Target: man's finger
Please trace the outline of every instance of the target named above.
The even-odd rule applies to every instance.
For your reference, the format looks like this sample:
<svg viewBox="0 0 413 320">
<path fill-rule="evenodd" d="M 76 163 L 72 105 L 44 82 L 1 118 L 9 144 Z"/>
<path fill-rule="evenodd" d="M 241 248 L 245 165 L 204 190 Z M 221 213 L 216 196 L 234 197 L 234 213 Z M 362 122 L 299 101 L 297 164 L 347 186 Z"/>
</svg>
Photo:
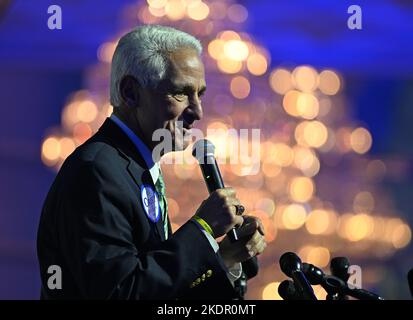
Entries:
<svg viewBox="0 0 413 320">
<path fill-rule="evenodd" d="M 250 222 L 252 223 L 244 223 L 237 231 L 240 239 L 241 238 L 251 236 L 257 231 L 257 224 L 254 222 Z"/>
<path fill-rule="evenodd" d="M 260 219 L 256 217 L 252 216 L 249 216 L 245 215 L 244 218 L 245 222 L 248 223 L 255 223 L 257 224 L 257 228 L 262 235 L 265 235 L 265 233 L 263 225 Z"/>
</svg>

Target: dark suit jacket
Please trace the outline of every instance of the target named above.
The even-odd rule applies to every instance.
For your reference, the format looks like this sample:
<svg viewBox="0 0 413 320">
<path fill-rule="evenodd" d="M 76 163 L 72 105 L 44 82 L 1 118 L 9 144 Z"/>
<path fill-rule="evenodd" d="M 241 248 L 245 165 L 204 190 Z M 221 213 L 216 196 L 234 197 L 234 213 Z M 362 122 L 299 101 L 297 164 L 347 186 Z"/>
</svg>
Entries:
<svg viewBox="0 0 413 320">
<path fill-rule="evenodd" d="M 154 185 L 145 163 L 130 140 L 113 121 L 108 118 L 96 134 L 67 158 L 55 179 L 44 203 L 38 231 L 37 247 L 42 283 L 42 299 L 159 299 L 192 298 L 234 298 L 234 290 L 226 275 L 226 271 L 221 259 L 214 251 L 206 238 L 197 225 L 190 221 L 185 224 L 165 241 L 161 218 L 155 225 L 146 215 L 141 201 L 140 186 L 144 184 Z M 52 265 L 59 265 L 62 271 L 62 289 L 49 289 L 48 284 L 49 275 L 48 268 Z"/>
</svg>

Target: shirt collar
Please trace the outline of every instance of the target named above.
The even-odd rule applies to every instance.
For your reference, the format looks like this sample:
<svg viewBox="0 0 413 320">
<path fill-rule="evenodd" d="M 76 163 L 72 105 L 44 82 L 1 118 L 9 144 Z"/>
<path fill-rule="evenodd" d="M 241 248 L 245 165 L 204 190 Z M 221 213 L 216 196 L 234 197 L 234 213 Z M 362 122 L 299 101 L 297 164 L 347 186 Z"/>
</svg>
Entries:
<svg viewBox="0 0 413 320">
<path fill-rule="evenodd" d="M 160 171 L 160 167 L 158 162 L 154 162 L 152 156 L 151 152 L 147 146 L 143 142 L 127 125 L 116 116 L 113 113 L 110 117 L 111 120 L 119 126 L 121 130 L 125 133 L 135 146 L 138 152 L 140 153 L 149 169 L 154 184 L 156 184 L 159 177 Z"/>
</svg>

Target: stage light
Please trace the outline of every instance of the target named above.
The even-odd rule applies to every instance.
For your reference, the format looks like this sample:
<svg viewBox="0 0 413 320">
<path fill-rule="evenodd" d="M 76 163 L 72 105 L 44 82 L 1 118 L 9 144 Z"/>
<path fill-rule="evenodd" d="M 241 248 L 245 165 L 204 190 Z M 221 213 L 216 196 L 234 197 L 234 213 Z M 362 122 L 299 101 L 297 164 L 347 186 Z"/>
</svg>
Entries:
<svg viewBox="0 0 413 320">
<path fill-rule="evenodd" d="M 283 95 L 287 93 L 288 91 L 292 89 L 292 76 L 290 72 L 288 70 L 284 69 L 276 69 L 271 72 L 269 80 L 269 83 L 273 91 L 274 91 L 279 94 Z"/>
<path fill-rule="evenodd" d="M 201 1 L 196 1 L 198 2 L 190 3 L 187 8 L 187 13 L 190 18 L 194 20 L 199 21 L 206 19 L 208 16 L 210 11 L 208 5 Z"/>
<path fill-rule="evenodd" d="M 336 95 L 340 88 L 340 79 L 337 74 L 333 71 L 329 70 L 325 70 L 320 73 L 319 78 L 319 87 L 320 91 L 327 95 Z"/>
<path fill-rule="evenodd" d="M 224 58 L 224 47 L 225 41 L 221 39 L 213 39 L 208 45 L 208 52 L 212 58 L 216 59 L 214 60 L 219 60 Z"/>
<path fill-rule="evenodd" d="M 231 92 L 233 96 L 239 99 L 243 99 L 247 97 L 250 93 L 250 84 L 249 80 L 245 77 L 241 76 L 236 76 L 231 80 L 230 87 Z"/>
<path fill-rule="evenodd" d="M 186 8 L 185 2 L 182 0 L 168 0 L 168 2 L 165 7 L 165 11 L 168 18 L 172 20 L 179 20 L 183 18 L 185 16 Z"/>
<path fill-rule="evenodd" d="M 221 71 L 228 74 L 234 74 L 238 72 L 242 69 L 242 62 L 227 58 L 228 57 L 223 57 L 225 58 L 221 58 L 217 61 L 217 65 L 220 71 Z"/>
<path fill-rule="evenodd" d="M 281 296 L 278 293 L 278 287 L 280 283 L 278 282 L 274 282 L 267 284 L 264 288 L 262 292 L 262 299 L 265 300 L 282 300 Z"/>
<path fill-rule="evenodd" d="M 309 201 L 312 197 L 314 193 L 315 189 L 315 186 L 313 180 L 307 177 L 294 177 L 291 181 L 291 182 L 289 186 L 289 192 L 290 198 L 294 201 L 301 202 L 305 202 Z"/>
<path fill-rule="evenodd" d="M 305 207 L 299 204 L 292 204 L 285 207 L 285 208 L 282 214 L 282 218 L 283 226 L 287 229 L 291 230 L 295 230 L 299 228 L 305 223 L 307 214 Z"/>
<path fill-rule="evenodd" d="M 248 47 L 243 41 L 239 40 L 228 40 L 224 45 L 224 52 L 227 57 L 233 60 L 238 61 L 242 61 L 246 60 L 249 54 L 249 50 Z"/>
<path fill-rule="evenodd" d="M 253 53 L 248 57 L 247 62 L 247 67 L 250 73 L 257 76 L 263 75 L 267 70 L 267 61 L 265 57 L 261 54 L 257 53 Z"/>
<path fill-rule="evenodd" d="M 304 92 L 312 92 L 317 89 L 318 83 L 318 76 L 317 71 L 313 68 L 309 66 L 300 66 L 296 68 L 293 71 L 292 76 L 293 82 L 296 88 Z"/>
<path fill-rule="evenodd" d="M 350 140 L 351 146 L 353 150 L 357 153 L 362 154 L 368 152 L 372 145 L 372 138 L 370 132 L 364 128 L 357 128 L 351 133 Z"/>
</svg>

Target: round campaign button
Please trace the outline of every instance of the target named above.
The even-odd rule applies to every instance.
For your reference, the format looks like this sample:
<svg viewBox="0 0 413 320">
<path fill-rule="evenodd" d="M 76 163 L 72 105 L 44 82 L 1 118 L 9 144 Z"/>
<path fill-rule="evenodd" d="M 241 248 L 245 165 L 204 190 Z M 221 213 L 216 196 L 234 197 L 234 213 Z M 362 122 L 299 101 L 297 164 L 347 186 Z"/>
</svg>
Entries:
<svg viewBox="0 0 413 320">
<path fill-rule="evenodd" d="M 160 211 L 159 200 L 157 194 L 153 188 L 149 185 L 142 185 L 141 188 L 141 196 L 142 204 L 144 208 L 146 214 L 151 221 L 155 223 L 159 220 L 160 215 Z"/>
</svg>

